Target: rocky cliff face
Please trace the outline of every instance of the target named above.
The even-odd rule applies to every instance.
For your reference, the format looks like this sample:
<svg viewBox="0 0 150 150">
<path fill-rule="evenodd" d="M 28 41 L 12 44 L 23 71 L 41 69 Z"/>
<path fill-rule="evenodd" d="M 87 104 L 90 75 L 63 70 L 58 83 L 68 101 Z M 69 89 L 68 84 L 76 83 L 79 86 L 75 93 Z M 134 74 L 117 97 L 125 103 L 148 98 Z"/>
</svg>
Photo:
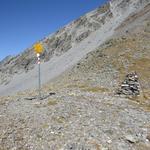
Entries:
<svg viewBox="0 0 150 150">
<path fill-rule="evenodd" d="M 113 0 L 108 3 L 85 15 L 67 25 L 53 34 L 44 38 L 40 42 L 44 45 L 45 49 L 45 50 L 41 57 L 44 62 L 48 62 L 52 59 L 56 57 L 58 58 L 64 54 L 72 49 L 74 49 L 80 45 L 80 43 L 84 43 L 85 39 L 89 38 L 88 44 L 92 43 L 92 35 L 97 34 L 104 34 L 104 37 L 106 32 L 110 32 L 110 36 L 116 27 L 120 25 L 120 23 L 132 13 L 134 13 L 138 11 L 150 2 L 147 0 L 126 0 L 128 1 L 120 0 Z M 16 74 L 20 74 L 29 72 L 35 68 L 36 61 L 36 57 L 32 48 L 29 48 L 22 53 L 14 57 L 10 57 L 4 61 L 3 60 L 0 64 L 0 84 L 7 84 L 11 81 L 13 76 Z M 102 37 L 100 37 L 98 41 L 102 41 Z M 99 46 L 102 42 L 97 43 Z M 94 50 L 93 46 L 92 45 L 91 50 L 93 49 Z M 84 55 L 85 54 L 89 51 L 85 51 Z M 84 51 L 82 48 L 80 51 Z M 104 33 L 104 29 L 106 30 Z"/>
<path fill-rule="evenodd" d="M 101 27 L 107 20 L 108 19 L 112 17 L 112 14 L 109 8 L 110 6 L 111 5 L 107 4 L 102 7 L 101 7 L 94 11 L 83 16 L 64 27 L 59 30 L 53 34 L 49 36 L 48 36 L 41 40 L 42 44 L 44 44 L 45 48 L 45 50 L 42 56 L 43 60 L 47 61 L 55 55 L 60 55 L 67 51 L 71 48 L 74 47 L 86 38 L 91 34 L 91 32 L 95 31 Z M 26 50 L 21 54 L 6 61 L 6 60 L 1 62 L 0 66 L 2 74 L 3 73 L 12 74 L 30 70 L 36 62 L 36 60 L 34 52 L 32 48 L 30 48 Z"/>
</svg>

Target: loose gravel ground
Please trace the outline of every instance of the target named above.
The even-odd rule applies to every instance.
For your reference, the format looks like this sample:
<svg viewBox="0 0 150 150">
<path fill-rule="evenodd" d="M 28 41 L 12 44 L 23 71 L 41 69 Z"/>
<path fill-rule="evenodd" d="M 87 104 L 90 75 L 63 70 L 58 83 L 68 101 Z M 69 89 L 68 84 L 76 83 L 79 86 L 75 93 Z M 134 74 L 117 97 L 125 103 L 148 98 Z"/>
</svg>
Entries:
<svg viewBox="0 0 150 150">
<path fill-rule="evenodd" d="M 150 142 L 147 138 L 150 132 L 150 112 L 145 110 L 140 104 L 124 98 L 114 96 L 110 93 L 105 93 L 80 91 L 79 89 L 63 89 L 54 95 L 50 96 L 46 99 L 42 100 L 35 99 L 31 100 L 27 100 L 27 94 L 21 97 L 19 96 L 12 99 L 9 97 L 1 98 L 0 109 L 0 150 L 146 150 L 150 149 Z"/>
</svg>

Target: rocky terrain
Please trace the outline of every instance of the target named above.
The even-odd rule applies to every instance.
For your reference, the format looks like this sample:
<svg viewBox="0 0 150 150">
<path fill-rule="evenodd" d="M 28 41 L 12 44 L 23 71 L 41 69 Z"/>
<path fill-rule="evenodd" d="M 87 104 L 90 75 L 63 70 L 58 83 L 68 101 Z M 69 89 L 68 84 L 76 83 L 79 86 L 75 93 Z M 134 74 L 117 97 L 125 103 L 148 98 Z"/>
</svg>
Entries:
<svg viewBox="0 0 150 150">
<path fill-rule="evenodd" d="M 124 21 L 130 14 L 135 14 L 141 10 L 145 9 L 143 8 L 149 4 L 149 0 L 134 0 L 136 1 L 131 0 L 127 1 L 118 0 L 114 0 L 109 3 L 105 4 L 104 6 L 97 9 L 83 16 L 67 25 L 55 33 L 48 36 L 41 40 L 41 42 L 44 46 L 45 50 L 42 56 L 44 62 L 41 68 L 44 73 L 44 76 L 42 80 L 44 85 L 50 80 L 58 76 L 62 73 L 74 66 L 76 64 L 84 57 L 85 57 L 87 53 L 94 50 L 115 34 L 116 30 Z M 36 56 L 34 52 L 33 48 L 29 48 L 22 53 L 14 57 L 10 57 L 6 59 L 0 63 L 0 94 L 3 95 L 12 94 L 22 90 L 22 91 L 30 88 L 34 89 L 36 86 L 36 78 L 37 74 L 36 61 Z"/>
<path fill-rule="evenodd" d="M 133 101 L 115 96 L 113 94 L 104 92 L 100 89 L 88 88 L 83 91 L 83 87 L 77 88 L 66 88 L 62 90 L 56 90 L 55 88 L 56 95 L 50 96 L 43 100 L 33 99 L 34 93 L 30 93 L 30 101 L 27 96 L 26 93 L 18 95 L 14 97 L 9 97 L 1 99 L 1 106 L 0 113 L 1 111 L 0 128 L 0 148 L 3 150 L 11 149 L 20 150 L 79 150 L 128 150 L 148 150 L 150 147 L 149 135 L 150 131 L 150 115 L 149 108 Z"/>
<path fill-rule="evenodd" d="M 36 82 L 36 67 L 34 64 L 36 60 L 32 48 L 15 57 L 8 57 L 0 63 L 0 78 L 1 82 L 0 91 L 0 150 L 150 150 L 150 41 L 150 5 L 149 1 L 143 0 L 130 0 L 126 1 L 120 0 L 114 0 L 108 4 L 89 13 L 77 20 L 50 36 L 45 38 L 41 42 L 45 45 L 46 50 L 42 56 L 43 60 L 44 76 L 43 74 L 42 100 L 38 99 L 35 87 L 37 85 L 32 82 L 32 77 Z M 22 86 L 21 82 L 26 82 L 26 89 Z M 28 85 L 28 80 L 34 85 Z M 22 79 L 25 74 L 27 78 Z M 11 84 L 16 81 L 18 84 Z M 11 73 L 9 68 L 13 68 Z M 61 72 L 57 72 L 60 68 Z"/>
</svg>

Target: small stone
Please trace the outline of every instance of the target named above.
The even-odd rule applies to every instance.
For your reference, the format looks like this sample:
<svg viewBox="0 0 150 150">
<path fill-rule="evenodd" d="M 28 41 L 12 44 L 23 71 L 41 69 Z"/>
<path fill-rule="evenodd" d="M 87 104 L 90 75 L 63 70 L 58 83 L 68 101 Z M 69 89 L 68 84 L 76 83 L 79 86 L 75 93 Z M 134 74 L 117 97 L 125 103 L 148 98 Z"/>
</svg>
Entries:
<svg viewBox="0 0 150 150">
<path fill-rule="evenodd" d="M 126 135 L 125 137 L 128 142 L 133 143 L 137 143 L 138 142 L 137 138 L 136 138 L 131 135 Z"/>
<path fill-rule="evenodd" d="M 33 100 L 37 98 L 35 97 L 29 97 L 25 98 L 25 100 Z"/>
<path fill-rule="evenodd" d="M 146 138 L 146 142 L 149 142 L 148 138 L 147 140 Z"/>
<path fill-rule="evenodd" d="M 150 134 L 149 135 L 148 134 L 146 138 L 149 142 L 150 140 Z"/>
<path fill-rule="evenodd" d="M 39 102 L 35 102 L 34 105 L 41 105 L 43 103 Z"/>
<path fill-rule="evenodd" d="M 110 144 L 113 142 L 110 140 L 108 140 L 107 143 Z"/>
<path fill-rule="evenodd" d="M 56 95 L 56 93 L 54 92 L 50 92 L 49 95 L 52 96 L 52 95 Z"/>
</svg>

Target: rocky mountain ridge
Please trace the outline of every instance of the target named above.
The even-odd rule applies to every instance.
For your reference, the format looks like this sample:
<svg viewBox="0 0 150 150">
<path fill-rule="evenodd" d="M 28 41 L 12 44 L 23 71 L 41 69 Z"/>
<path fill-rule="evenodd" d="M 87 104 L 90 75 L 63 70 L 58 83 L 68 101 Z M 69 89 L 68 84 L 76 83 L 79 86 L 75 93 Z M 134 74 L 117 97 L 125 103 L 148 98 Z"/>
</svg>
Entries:
<svg viewBox="0 0 150 150">
<path fill-rule="evenodd" d="M 115 29 L 127 17 L 132 13 L 136 13 L 145 7 L 149 2 L 148 0 L 130 0 L 126 1 L 120 0 L 113 0 L 106 4 L 102 7 L 100 7 L 93 11 L 83 16 L 69 24 L 55 33 L 45 38 L 40 41 L 44 46 L 45 50 L 41 57 L 45 63 L 45 65 L 49 62 L 54 63 L 57 67 L 58 61 L 59 63 L 62 57 L 66 55 L 68 57 L 67 55 L 75 55 L 76 61 L 75 59 L 74 63 L 63 64 L 65 60 L 61 63 L 63 66 L 63 70 L 58 73 L 52 77 L 46 78 L 44 82 L 45 83 L 52 78 L 60 74 L 64 71 L 70 67 L 75 64 L 90 51 L 94 50 L 98 46 L 104 42 L 108 38 L 112 36 Z M 0 82 L 3 87 L 1 89 L 7 89 L 11 87 L 11 81 L 14 87 L 15 78 L 18 82 L 17 84 L 21 84 L 17 78 L 25 78 L 26 74 L 29 74 L 35 72 L 36 67 L 36 57 L 34 53 L 33 48 L 29 48 L 22 53 L 14 57 L 10 57 L 10 58 L 0 63 Z M 29 86 L 24 86 L 23 90 L 31 87 Z M 76 54 L 72 52 L 70 51 L 73 50 L 77 52 Z M 78 52 L 74 49 L 81 49 L 77 51 L 81 51 L 83 52 Z M 88 44 L 88 48 L 83 48 Z M 80 55 L 77 59 L 77 55 Z M 46 73 L 47 77 L 49 73 Z M 51 68 L 53 72 L 53 70 L 50 66 L 49 68 Z M 21 74 L 21 76 L 18 75 Z M 94 40 L 95 37 L 95 42 Z M 70 59 L 71 61 L 71 56 Z M 59 66 L 58 69 L 59 71 Z M 34 87 L 36 86 L 31 86 Z M 14 81 L 13 80 L 14 77 Z"/>
</svg>

